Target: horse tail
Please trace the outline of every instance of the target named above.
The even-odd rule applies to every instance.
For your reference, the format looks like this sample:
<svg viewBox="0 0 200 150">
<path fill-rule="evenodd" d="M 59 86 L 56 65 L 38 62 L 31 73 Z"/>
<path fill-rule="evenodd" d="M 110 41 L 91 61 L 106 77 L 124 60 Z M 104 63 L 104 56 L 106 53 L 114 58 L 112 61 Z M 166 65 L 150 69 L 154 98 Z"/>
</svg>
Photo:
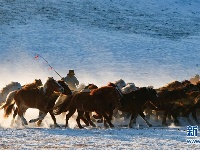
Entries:
<svg viewBox="0 0 200 150">
<path fill-rule="evenodd" d="M 11 114 L 13 109 L 12 109 L 15 103 L 14 97 L 17 91 L 18 90 L 14 91 L 13 91 L 9 93 L 6 99 L 6 102 L 4 103 L 0 106 L 0 110 L 3 109 L 4 109 L 4 117 L 6 118 Z"/>
<path fill-rule="evenodd" d="M 63 112 L 67 112 L 68 111 L 68 107 L 70 103 L 73 96 L 72 95 L 68 96 L 64 97 L 64 98 L 63 100 L 61 96 L 59 96 L 55 105 L 53 108 L 53 113 L 54 115 L 58 115 L 62 113 Z"/>
<path fill-rule="evenodd" d="M 12 104 L 10 105 L 5 108 L 4 109 L 4 118 L 8 118 L 9 116 L 12 112 L 14 105 L 15 104 Z"/>
</svg>

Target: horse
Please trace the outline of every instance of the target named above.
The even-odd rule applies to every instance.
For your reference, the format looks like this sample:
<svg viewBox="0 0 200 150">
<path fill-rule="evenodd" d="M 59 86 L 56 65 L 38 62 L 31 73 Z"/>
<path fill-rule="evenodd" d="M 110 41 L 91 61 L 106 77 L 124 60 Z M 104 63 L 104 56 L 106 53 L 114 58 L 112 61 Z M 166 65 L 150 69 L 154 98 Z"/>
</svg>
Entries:
<svg viewBox="0 0 200 150">
<path fill-rule="evenodd" d="M 53 114 L 51 107 L 53 109 L 51 99 L 54 93 L 54 91 L 57 92 L 63 92 L 64 90 L 62 86 L 56 81 L 52 78 L 54 77 L 49 77 L 43 87 L 31 89 L 22 89 L 17 91 L 14 97 L 14 99 L 18 108 L 18 114 L 21 119 L 22 123 L 22 125 L 28 125 L 27 121 L 26 120 L 23 115 L 24 115 L 24 112 L 29 108 L 36 108 L 40 110 L 41 112 L 40 117 L 39 115 L 38 120 L 35 120 L 29 121 L 30 123 L 36 121 L 44 119 L 48 112 L 51 114 Z"/>
<path fill-rule="evenodd" d="M 155 107 L 148 103 L 147 103 L 145 107 L 146 107 L 145 112 L 148 118 L 150 118 L 151 113 L 152 115 L 152 111 L 153 109 L 156 113 L 157 118 L 158 120 L 158 112 L 163 112 L 163 118 L 162 125 L 166 126 L 166 119 L 167 115 L 171 120 L 171 114 L 174 119 L 174 120 L 175 125 L 179 123 L 178 119 L 176 119 L 174 118 L 177 118 L 177 113 L 178 115 L 179 111 L 183 111 L 183 109 L 185 107 L 180 106 L 178 101 L 181 99 L 186 99 L 187 97 L 187 93 L 190 93 L 194 91 L 199 91 L 198 87 L 192 84 L 191 83 L 190 81 L 186 80 L 185 80 L 181 82 L 177 81 L 172 82 L 167 85 L 156 90 L 158 93 L 160 101 L 158 105 L 159 105 L 159 108 L 155 108 Z M 181 108 L 182 110 L 178 110 Z"/>
<path fill-rule="evenodd" d="M 107 116 L 106 112 L 108 112 L 112 113 L 113 109 L 120 107 L 120 100 L 119 102 L 120 96 L 117 90 L 113 87 L 107 86 L 105 86 L 100 88 L 92 90 L 91 92 L 80 92 L 73 96 L 66 110 L 67 111 L 69 111 L 67 115 L 66 116 L 66 128 L 68 125 L 68 121 L 69 119 L 75 112 L 77 109 L 78 115 L 76 120 L 79 128 L 83 128 L 81 124 L 80 123 L 80 119 L 82 119 L 85 123 L 86 125 L 90 125 L 86 122 L 89 122 L 93 127 L 94 123 L 90 120 L 90 116 L 88 116 L 88 113 L 91 112 L 95 111 L 96 112 L 104 117 L 104 123 L 105 127 L 107 127 L 106 122 L 108 123 L 110 127 L 114 127 L 114 126 L 111 122 L 110 118 Z M 83 116 L 84 112 L 88 112 L 85 119 Z"/>
<path fill-rule="evenodd" d="M 68 95 L 64 96 L 60 95 L 57 99 L 55 103 L 55 105 L 53 109 L 54 114 L 57 115 L 61 114 L 61 113 L 63 114 L 68 111 L 66 110 L 73 96 L 77 94 L 78 93 L 80 92 L 74 92 L 73 95 Z M 90 93 L 92 89 L 97 89 L 98 87 L 96 85 L 92 84 L 88 84 L 88 85 L 84 87 L 85 88 L 81 90 L 80 93 Z M 87 120 L 83 119 L 82 119 L 85 123 L 86 125 L 87 123 L 87 127 L 89 125 Z M 90 116 L 88 112 L 85 112 L 85 116 Z M 93 126 L 94 126 L 96 125 L 91 122 L 89 123 Z"/>
<path fill-rule="evenodd" d="M 16 82 L 11 82 L 11 83 L 7 85 L 3 88 L 2 89 L 0 92 L 0 105 L 6 101 L 6 98 L 8 94 L 12 91 L 21 89 L 22 87 L 20 83 Z"/>
<path fill-rule="evenodd" d="M 195 77 L 190 79 L 190 82 L 193 84 L 195 84 L 200 81 L 200 78 L 198 74 L 196 74 Z"/>
<path fill-rule="evenodd" d="M 122 79 L 120 79 L 114 82 L 114 83 L 121 91 L 122 88 L 126 86 L 126 84 L 124 80 Z"/>
<path fill-rule="evenodd" d="M 137 90 L 137 88 L 134 83 L 127 83 L 127 85 L 121 89 L 122 93 L 125 94 L 129 93 L 133 91 Z"/>
<path fill-rule="evenodd" d="M 10 114 L 12 111 L 13 105 L 15 104 L 14 97 L 14 96 L 17 92 L 17 90 L 13 90 L 15 91 L 10 92 L 7 97 L 6 99 L 6 103 L 5 101 L 1 106 L 0 109 L 4 109 L 4 118 L 7 118 Z M 42 86 L 42 82 L 41 79 L 35 79 L 33 83 L 27 84 L 23 86 L 22 85 L 22 89 L 32 89 L 36 88 L 40 86 Z M 16 108 L 14 111 L 12 122 L 13 122 L 15 117 L 16 117 L 18 109 Z"/>
<path fill-rule="evenodd" d="M 131 118 L 128 126 L 130 127 L 128 128 L 132 128 L 133 124 L 136 123 L 136 119 L 138 115 L 138 114 L 142 117 L 149 127 L 152 126 L 146 119 L 144 114 L 143 112 L 144 108 L 143 108 L 146 103 L 151 103 L 152 105 L 156 101 L 158 100 L 158 96 L 156 90 L 150 87 L 141 87 L 136 90 L 126 94 L 121 93 L 122 95 L 121 99 L 120 100 L 121 106 L 119 110 L 123 112 L 126 112 L 131 113 Z M 113 86 L 117 88 L 118 88 L 115 84 L 111 83 L 110 83 L 107 85 Z M 118 90 L 120 91 L 119 88 Z"/>
<path fill-rule="evenodd" d="M 189 114 L 192 113 L 192 116 L 196 123 L 199 124 L 200 124 L 197 118 L 196 111 L 197 108 L 200 108 L 200 92 L 193 92 L 188 94 L 189 100 L 190 103 L 186 105 L 183 113 L 183 117 L 186 117 L 187 118 L 189 123 L 191 123 L 191 120 L 189 118 Z"/>
<path fill-rule="evenodd" d="M 159 92 L 158 93 L 159 101 L 157 105 L 159 107 L 155 110 L 164 111 L 163 119 L 162 121 L 162 125 L 167 126 L 166 119 L 167 115 L 173 115 L 171 116 L 175 119 L 174 120 L 175 125 L 179 125 L 179 121 L 177 118 L 177 117 L 180 113 L 181 112 L 185 111 L 185 109 L 189 103 L 190 106 L 191 100 L 190 96 L 191 98 L 192 96 L 188 94 L 192 92 L 199 92 L 198 88 L 195 85 L 191 84 L 185 84 L 187 85 L 178 88 L 174 88 L 173 90 L 164 89 Z"/>
<path fill-rule="evenodd" d="M 66 83 L 67 82 L 65 82 L 62 80 L 58 80 L 57 82 L 64 88 L 64 92 L 61 93 L 63 94 L 57 93 L 54 92 L 54 93 L 50 100 L 52 104 L 51 106 L 51 110 L 53 110 L 53 108 L 57 100 L 59 99 L 59 102 L 62 102 L 66 99 L 70 97 L 70 99 L 72 95 L 72 91 L 71 91 Z M 41 124 L 43 119 L 35 118 L 37 119 L 31 119 L 30 122 L 35 122 L 35 120 L 39 120 L 37 122 L 37 126 L 41 126 L 39 125 Z M 57 126 L 58 126 L 56 122 L 56 119 L 54 115 L 52 114 L 54 113 L 50 113 L 52 120 L 54 121 L 54 125 Z M 42 113 L 42 111 L 39 111 L 39 117 Z"/>
</svg>

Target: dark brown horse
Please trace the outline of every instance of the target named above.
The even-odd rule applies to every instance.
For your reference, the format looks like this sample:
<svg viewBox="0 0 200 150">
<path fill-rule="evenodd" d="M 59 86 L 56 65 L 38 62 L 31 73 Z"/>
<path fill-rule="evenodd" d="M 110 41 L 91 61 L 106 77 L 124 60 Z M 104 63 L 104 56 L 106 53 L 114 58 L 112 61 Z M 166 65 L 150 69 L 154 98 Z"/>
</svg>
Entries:
<svg viewBox="0 0 200 150">
<path fill-rule="evenodd" d="M 175 88 L 171 90 L 166 89 L 162 90 L 158 93 L 159 101 L 160 102 L 156 105 L 158 106 L 157 110 L 162 111 L 163 109 L 164 115 L 163 113 L 163 118 L 162 125 L 166 126 L 167 125 L 166 121 L 167 115 L 173 115 L 171 116 L 175 119 L 174 120 L 175 125 L 179 125 L 179 120 L 176 118 L 183 112 L 184 114 L 185 109 L 187 106 L 191 101 L 191 95 L 188 94 L 194 91 L 198 91 L 197 87 L 195 85 L 186 83 L 183 87 Z"/>
<path fill-rule="evenodd" d="M 39 109 L 42 113 L 39 117 L 38 121 L 39 120 L 42 120 L 46 115 L 49 111 L 50 114 L 54 114 L 53 113 L 51 108 L 53 108 L 50 100 L 54 92 L 54 91 L 59 92 L 63 92 L 64 90 L 62 86 L 56 81 L 51 77 L 50 76 L 42 88 L 26 89 L 22 89 L 18 91 L 17 92 L 14 97 L 14 99 L 18 108 L 18 114 L 22 121 L 23 126 L 24 125 L 28 125 L 27 121 L 26 120 L 23 115 L 25 111 L 29 108 L 35 108 Z"/>
<path fill-rule="evenodd" d="M 70 112 L 66 115 L 66 127 L 68 126 L 68 122 L 69 118 L 75 113 L 76 109 L 78 113 L 78 116 L 76 120 L 79 128 L 83 128 L 81 124 L 80 123 L 80 119 L 82 119 L 86 124 L 87 126 L 87 121 L 93 126 L 93 124 L 91 120 L 90 121 L 90 117 L 88 114 L 89 112 L 93 112 L 94 111 L 103 116 L 105 120 L 104 121 L 108 123 L 110 127 L 111 127 L 115 126 L 111 123 L 111 121 L 107 115 L 106 112 L 112 112 L 115 108 L 120 107 L 120 100 L 119 102 L 120 96 L 118 92 L 114 87 L 106 86 L 96 89 L 95 89 L 90 92 L 81 92 L 76 94 L 71 100 L 69 105 L 66 110 Z M 87 120 L 86 120 L 83 116 L 84 112 L 88 112 L 86 115 Z"/>
<path fill-rule="evenodd" d="M 184 111 L 184 109 L 188 106 L 186 105 L 180 105 L 182 101 L 186 102 L 187 100 L 188 102 L 190 101 L 188 95 L 188 93 L 190 93 L 194 91 L 199 91 L 199 89 L 194 85 L 189 82 L 191 81 L 185 80 L 181 82 L 177 81 L 175 81 L 171 83 L 164 87 L 157 89 L 158 94 L 159 98 L 159 104 L 155 104 L 158 106 L 157 108 L 153 106 L 148 103 L 145 106 L 145 111 L 149 117 L 152 113 L 152 109 L 153 110 L 157 113 L 156 114 L 158 118 L 158 112 L 163 112 L 163 118 L 162 125 L 166 126 L 167 125 L 166 121 L 167 115 L 170 119 L 172 115 L 173 119 L 174 117 L 174 123 L 178 125 L 179 123 L 177 116 Z"/>
<path fill-rule="evenodd" d="M 72 96 L 72 91 L 71 94 L 67 94 L 63 95 L 64 93 L 57 98 L 55 105 L 53 109 L 55 115 L 58 115 L 62 113 L 66 112 L 66 110 L 73 96 L 77 94 L 79 92 L 74 92 Z M 91 92 L 92 89 L 97 89 L 98 87 L 96 85 L 92 84 L 88 84 L 84 89 L 80 91 L 81 93 L 84 92 Z"/>
<path fill-rule="evenodd" d="M 64 92 L 62 94 L 58 93 L 56 93 L 54 92 L 51 97 L 50 100 L 49 99 L 51 105 L 49 105 L 49 108 L 50 114 L 55 126 L 58 126 L 56 122 L 56 119 L 53 113 L 52 112 L 54 106 L 57 99 L 60 98 L 65 99 L 67 97 L 71 97 L 72 95 L 72 93 L 67 84 L 62 80 L 58 80 L 57 82 L 64 88 Z M 39 127 L 43 119 L 39 119 L 39 117 L 35 119 L 31 119 L 30 122 L 36 122 L 34 121 L 38 120 L 37 123 L 37 124 Z M 41 116 L 43 112 L 40 110 L 39 112 L 39 116 Z"/>
<path fill-rule="evenodd" d="M 146 103 L 153 103 L 158 100 L 158 98 L 156 90 L 152 88 L 148 87 L 142 87 L 135 91 L 129 92 L 131 93 L 123 94 L 121 93 L 122 96 L 120 100 L 121 106 L 121 108 L 119 110 L 123 112 L 127 112 L 131 113 L 131 118 L 129 124 L 130 129 L 135 122 L 136 124 L 136 119 L 138 115 L 138 114 L 144 119 L 148 126 L 152 126 L 146 119 L 144 113 L 143 114 L 144 109 L 145 108 L 143 108 Z M 115 84 L 111 83 L 108 85 L 114 86 L 119 90 L 117 86 Z"/>
</svg>

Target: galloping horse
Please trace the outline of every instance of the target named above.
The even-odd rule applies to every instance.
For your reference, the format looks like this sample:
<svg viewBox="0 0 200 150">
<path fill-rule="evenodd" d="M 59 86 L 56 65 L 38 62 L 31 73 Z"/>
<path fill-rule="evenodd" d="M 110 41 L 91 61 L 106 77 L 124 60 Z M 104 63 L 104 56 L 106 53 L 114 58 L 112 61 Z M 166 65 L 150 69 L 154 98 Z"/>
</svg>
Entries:
<svg viewBox="0 0 200 150">
<path fill-rule="evenodd" d="M 81 92 L 76 94 L 71 100 L 69 105 L 66 110 L 67 111 L 69 111 L 67 115 L 66 116 L 66 127 L 68 126 L 68 122 L 69 118 L 75 113 L 76 109 L 78 113 L 78 116 L 76 120 L 79 128 L 83 128 L 80 123 L 80 119 L 81 119 L 88 125 L 87 120 L 93 127 L 93 124 L 91 120 L 89 115 L 86 115 L 87 121 L 83 116 L 84 112 L 91 112 L 95 111 L 96 112 L 104 117 L 104 124 L 105 126 L 106 122 L 108 123 L 110 127 L 111 127 L 115 126 L 111 123 L 111 121 L 107 115 L 106 112 L 108 112 L 112 113 L 113 109 L 120 107 L 120 100 L 119 102 L 120 96 L 118 92 L 114 87 L 106 86 L 96 89 L 95 89 L 90 92 Z"/>
<path fill-rule="evenodd" d="M 49 111 L 50 114 L 54 114 L 52 112 L 51 105 L 52 105 L 50 100 L 53 95 L 54 91 L 59 92 L 63 92 L 64 90 L 62 86 L 56 81 L 51 77 L 50 76 L 42 88 L 28 89 L 22 89 L 18 91 L 17 92 L 14 97 L 14 99 L 18 108 L 18 114 L 22 121 L 23 126 L 24 125 L 28 125 L 27 121 L 26 120 L 23 115 L 25 111 L 29 108 L 35 108 L 39 109 L 42 113 L 38 118 L 38 120 L 32 120 L 35 121 L 42 120 L 46 116 Z"/>
<path fill-rule="evenodd" d="M 122 98 L 120 99 L 121 107 L 119 110 L 123 112 L 130 112 L 131 114 L 131 118 L 129 123 L 129 127 L 132 128 L 133 123 L 136 123 L 136 119 L 138 115 L 139 114 L 144 120 L 147 124 L 148 126 L 152 126 L 146 119 L 144 114 L 143 111 L 144 111 L 143 108 L 146 103 L 151 103 L 153 104 L 158 98 L 156 90 L 152 88 L 148 87 L 143 87 L 136 90 L 126 94 L 120 93 L 122 94 Z M 114 86 L 114 87 L 118 88 L 115 84 L 111 83 L 109 83 L 110 86 Z"/>
<path fill-rule="evenodd" d="M 13 90 L 15 91 L 10 92 L 7 97 L 6 100 L 6 102 L 1 105 L 0 109 L 4 109 L 4 117 L 7 118 L 10 114 L 12 111 L 12 109 L 15 103 L 14 98 L 14 97 L 17 92 L 17 90 Z M 40 86 L 42 86 L 42 82 L 41 79 L 35 79 L 35 81 L 33 83 L 27 84 L 23 86 L 22 85 L 22 89 L 32 89 L 36 88 Z M 14 119 L 17 114 L 18 109 L 16 108 L 13 115 L 13 122 L 14 120 Z"/>
<path fill-rule="evenodd" d="M 71 91 L 66 83 L 67 82 L 65 82 L 62 80 L 58 80 L 57 82 L 64 88 L 64 92 L 62 94 L 58 93 L 55 93 L 51 96 L 50 100 L 51 104 L 51 107 L 49 104 L 50 111 L 51 109 L 50 113 L 51 112 L 50 114 L 52 119 L 53 119 L 54 125 L 56 125 L 57 127 L 56 119 L 53 113 L 52 112 L 54 105 L 57 100 L 57 99 L 61 99 L 61 101 L 62 101 L 67 98 L 72 96 L 72 91 Z M 39 127 L 43 119 L 35 118 L 37 119 L 31 119 L 30 122 L 36 122 L 34 121 L 38 120 L 37 123 L 37 124 Z M 42 115 L 42 111 L 39 111 L 39 116 Z"/>
<path fill-rule="evenodd" d="M 5 86 L 0 92 L 0 105 L 6 101 L 6 98 L 8 94 L 12 91 L 21 89 L 22 87 L 20 83 L 16 82 L 11 82 L 11 83 Z"/>
<path fill-rule="evenodd" d="M 64 96 L 64 93 L 60 95 L 57 99 L 55 103 L 55 105 L 53 109 L 54 114 L 57 115 L 61 114 L 62 113 L 63 113 L 67 111 L 65 110 L 68 106 L 73 96 L 77 94 L 79 92 L 74 92 L 72 96 L 72 91 L 71 94 L 65 94 Z M 92 89 L 97 89 L 98 87 L 96 85 L 92 84 L 88 84 L 88 85 L 84 87 L 85 88 L 80 91 L 81 93 L 84 92 L 91 92 Z"/>
<path fill-rule="evenodd" d="M 166 126 L 167 125 L 166 120 L 167 115 L 172 115 L 172 116 L 174 119 L 174 123 L 177 125 L 179 125 L 179 121 L 177 118 L 177 117 L 180 113 L 180 111 L 185 111 L 185 108 L 183 107 L 187 107 L 188 104 L 193 103 L 191 99 L 192 99 L 193 95 L 188 94 L 195 91 L 198 93 L 199 90 L 198 89 L 195 85 L 186 83 L 184 86 L 177 88 L 175 88 L 172 90 L 165 89 L 158 92 L 159 99 L 159 103 L 157 104 L 158 108 L 157 110 L 163 110 L 164 112 L 163 120 L 162 121 L 162 125 Z"/>
</svg>

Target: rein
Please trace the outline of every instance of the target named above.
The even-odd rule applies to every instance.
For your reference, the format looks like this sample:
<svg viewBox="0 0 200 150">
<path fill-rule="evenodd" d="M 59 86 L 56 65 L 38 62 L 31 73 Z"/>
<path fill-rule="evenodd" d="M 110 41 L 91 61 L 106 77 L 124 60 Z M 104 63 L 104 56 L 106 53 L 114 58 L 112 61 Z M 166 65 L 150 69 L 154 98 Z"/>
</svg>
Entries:
<svg viewBox="0 0 200 150">
<path fill-rule="evenodd" d="M 123 97 L 123 95 L 121 91 L 118 87 L 117 84 L 115 88 L 117 90 L 120 96 L 120 99 L 124 98 Z"/>
</svg>

